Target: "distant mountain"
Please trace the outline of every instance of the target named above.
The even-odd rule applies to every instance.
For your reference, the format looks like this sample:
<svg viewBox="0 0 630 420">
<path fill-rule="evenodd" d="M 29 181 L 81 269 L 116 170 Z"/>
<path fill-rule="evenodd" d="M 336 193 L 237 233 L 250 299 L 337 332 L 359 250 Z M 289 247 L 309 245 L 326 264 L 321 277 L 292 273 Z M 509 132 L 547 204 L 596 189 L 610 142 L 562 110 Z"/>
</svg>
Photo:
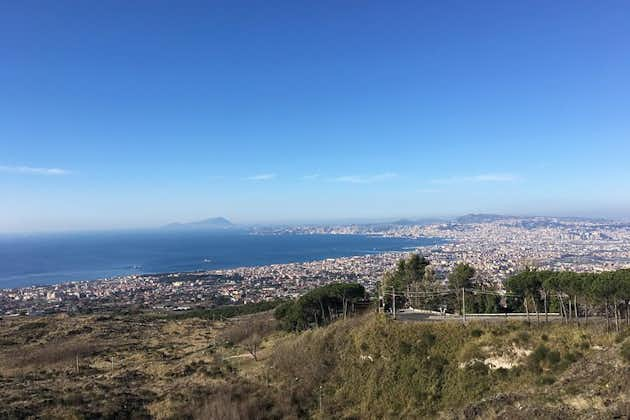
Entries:
<svg viewBox="0 0 630 420">
<path fill-rule="evenodd" d="M 512 218 L 512 216 L 501 215 L 491 214 L 469 214 L 460 217 L 456 219 L 456 222 L 462 224 L 481 223 L 485 223 L 494 222 L 499 220 L 503 220 Z"/>
<path fill-rule="evenodd" d="M 199 221 L 184 223 L 173 223 L 163 226 L 164 229 L 224 229 L 234 227 L 234 225 L 227 219 L 223 217 L 213 217 L 215 218 L 210 218 Z"/>
</svg>

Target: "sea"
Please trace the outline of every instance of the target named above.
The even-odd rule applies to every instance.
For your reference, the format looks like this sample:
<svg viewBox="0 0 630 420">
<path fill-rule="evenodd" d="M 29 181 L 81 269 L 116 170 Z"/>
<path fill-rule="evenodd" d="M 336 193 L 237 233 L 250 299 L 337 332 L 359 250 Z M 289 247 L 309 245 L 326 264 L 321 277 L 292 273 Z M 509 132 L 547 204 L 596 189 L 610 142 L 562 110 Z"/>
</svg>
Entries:
<svg viewBox="0 0 630 420">
<path fill-rule="evenodd" d="M 204 271 L 209 270 L 299 262 L 368 254 L 409 250 L 422 246 L 437 245 L 444 242 L 441 238 L 390 238 L 360 235 L 308 235 L 286 234 L 263 235 L 237 231 L 128 231 L 0 236 L 0 289 L 55 284 L 71 281 L 94 280 L 132 274 Z"/>
</svg>

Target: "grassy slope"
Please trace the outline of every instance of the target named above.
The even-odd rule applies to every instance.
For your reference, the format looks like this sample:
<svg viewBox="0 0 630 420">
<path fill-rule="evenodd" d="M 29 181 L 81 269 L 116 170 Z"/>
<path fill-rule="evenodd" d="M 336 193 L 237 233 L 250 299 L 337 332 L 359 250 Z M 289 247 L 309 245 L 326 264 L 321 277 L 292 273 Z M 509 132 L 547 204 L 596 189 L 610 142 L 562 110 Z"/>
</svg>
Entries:
<svg viewBox="0 0 630 420">
<path fill-rule="evenodd" d="M 310 414 L 319 415 L 318 391 L 322 387 L 324 417 L 369 418 L 454 418 L 514 418 L 549 417 L 599 418 L 630 415 L 630 397 L 626 385 L 630 379 L 630 368 L 619 356 L 619 344 L 598 328 L 576 328 L 559 324 L 528 328 L 523 323 L 471 324 L 465 327 L 457 323 L 423 324 L 401 323 L 370 315 L 361 322 L 350 321 L 293 337 L 279 348 L 283 354 L 296 354 L 282 368 L 291 372 L 287 375 L 279 375 L 280 386 L 290 383 L 291 378 L 298 378 L 297 383 L 313 378 L 303 389 L 294 384 L 285 388 L 303 405 L 310 406 Z M 318 367 L 327 373 L 317 375 Z"/>
<path fill-rule="evenodd" d="M 243 348 L 215 345 L 215 338 L 225 324 L 201 319 L 166 319 L 139 314 L 125 315 L 4 319 L 0 324 L 0 418 L 33 416 L 55 418 L 107 417 L 208 418 L 275 418 L 318 417 L 320 413 L 327 418 L 557 418 L 606 418 L 630 415 L 630 367 L 620 355 L 621 342 L 630 343 L 630 338 L 617 339 L 596 327 L 577 328 L 558 324 L 530 328 L 521 323 L 471 324 L 465 327 L 458 323 L 418 324 L 396 322 L 371 314 L 299 334 L 275 333 L 267 337 L 256 363 Z M 492 369 L 490 363 L 504 368 Z M 80 367 L 76 373 L 77 354 Z"/>
</svg>

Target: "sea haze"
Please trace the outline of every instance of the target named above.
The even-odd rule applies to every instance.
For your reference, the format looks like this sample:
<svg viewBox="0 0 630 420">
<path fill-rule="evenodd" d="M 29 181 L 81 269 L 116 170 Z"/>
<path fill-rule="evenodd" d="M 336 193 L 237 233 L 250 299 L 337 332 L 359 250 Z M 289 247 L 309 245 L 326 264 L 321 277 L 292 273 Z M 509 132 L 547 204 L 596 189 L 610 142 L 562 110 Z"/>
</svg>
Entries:
<svg viewBox="0 0 630 420">
<path fill-rule="evenodd" d="M 412 239 L 390 238 L 356 235 L 252 235 L 242 232 L 145 231 L 141 232 L 116 232 L 57 234 L 0 237 L 0 288 L 10 288 L 60 283 L 65 281 L 90 280 L 128 274 L 175 272 L 206 270 L 296 262 L 408 249 L 412 247 L 439 244 L 442 240 L 435 238 Z"/>
</svg>

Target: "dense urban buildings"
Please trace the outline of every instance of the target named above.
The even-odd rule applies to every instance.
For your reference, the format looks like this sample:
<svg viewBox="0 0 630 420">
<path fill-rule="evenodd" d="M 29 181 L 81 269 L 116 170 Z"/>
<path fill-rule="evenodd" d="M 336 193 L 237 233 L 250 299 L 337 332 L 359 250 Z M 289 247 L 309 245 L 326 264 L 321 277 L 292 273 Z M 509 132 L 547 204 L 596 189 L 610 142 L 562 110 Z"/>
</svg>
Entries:
<svg viewBox="0 0 630 420">
<path fill-rule="evenodd" d="M 440 237 L 446 240 L 444 244 L 402 251 L 305 262 L 189 273 L 169 273 L 125 276 L 93 281 L 73 282 L 54 285 L 0 290 L 0 313 L 6 315 L 83 311 L 133 305 L 171 311 L 185 310 L 197 306 L 254 302 L 298 296 L 311 288 L 327 283 L 349 281 L 362 283 L 368 291 L 374 291 L 383 273 L 392 268 L 400 258 L 411 252 L 420 252 L 430 260 L 438 278 L 446 278 L 456 262 L 465 262 L 475 267 L 479 278 L 500 288 L 504 279 L 527 266 L 553 270 L 571 270 L 581 272 L 597 272 L 630 267 L 630 223 L 576 219 L 500 217 L 496 216 L 448 223 L 418 224 L 411 222 L 375 225 L 301 226 L 251 232 L 254 234 L 356 234 L 398 237 Z"/>
</svg>

